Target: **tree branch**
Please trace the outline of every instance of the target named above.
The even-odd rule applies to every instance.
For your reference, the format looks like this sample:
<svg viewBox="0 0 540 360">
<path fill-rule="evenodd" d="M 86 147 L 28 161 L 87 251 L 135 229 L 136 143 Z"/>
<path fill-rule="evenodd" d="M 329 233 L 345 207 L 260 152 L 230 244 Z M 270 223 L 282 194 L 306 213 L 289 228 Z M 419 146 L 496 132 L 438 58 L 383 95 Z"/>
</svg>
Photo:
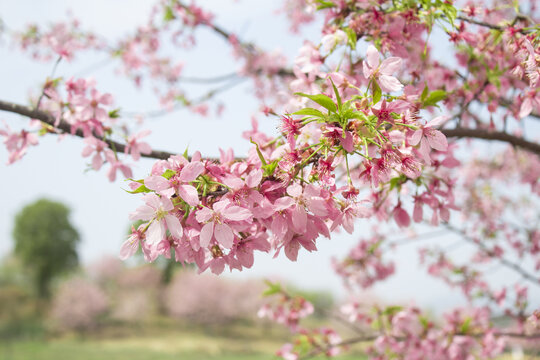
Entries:
<svg viewBox="0 0 540 360">
<path fill-rule="evenodd" d="M 540 144 L 528 141 L 522 138 L 502 132 L 490 131 L 482 129 L 457 128 L 455 129 L 439 129 L 446 137 L 461 138 L 473 138 L 506 142 L 512 145 L 534 153 L 540 156 Z"/>
<path fill-rule="evenodd" d="M 489 23 L 473 19 L 468 17 L 462 16 L 457 16 L 456 19 L 464 21 L 473 24 L 491 29 L 501 31 L 501 32 L 507 29 L 508 28 L 513 27 L 517 21 L 518 20 L 524 18 L 521 16 L 516 16 L 516 17 L 512 22 L 512 23 L 506 26 L 502 26 Z M 529 32 L 528 31 L 524 29 L 520 29 L 516 31 L 522 34 L 526 34 Z"/>
<path fill-rule="evenodd" d="M 31 107 L 0 100 L 0 110 L 18 114 L 24 116 L 41 121 L 64 133 L 71 134 L 71 125 L 62 120 L 55 127 L 56 118 L 49 113 L 44 111 L 35 109 Z M 175 154 L 163 151 L 154 150 L 149 154 L 140 154 L 144 157 L 165 160 Z M 107 143 L 112 148 L 119 152 L 125 152 L 126 145 L 115 141 L 98 136 L 95 137 Z M 79 128 L 74 134 L 75 136 L 84 137 L 82 132 Z"/>
<path fill-rule="evenodd" d="M 500 257 L 494 255 L 493 251 L 480 242 L 469 236 L 462 230 L 448 224 L 444 226 L 451 231 L 461 236 L 462 239 L 469 243 L 473 244 L 477 246 L 487 255 L 492 257 L 497 260 L 503 265 L 521 275 L 525 279 L 538 286 L 540 286 L 540 277 L 536 277 L 519 266 L 519 264 L 510 261 L 504 258 Z"/>
<path fill-rule="evenodd" d="M 355 337 L 350 338 L 342 341 L 336 344 L 325 347 L 318 347 L 314 349 L 310 352 L 303 356 L 298 359 L 303 360 L 312 358 L 333 348 L 346 346 L 369 341 L 373 341 L 382 335 L 378 334 L 374 334 L 372 335 L 366 335 Z M 495 336 L 502 336 L 521 339 L 540 339 L 540 333 L 537 333 L 528 335 L 523 333 L 509 332 L 500 332 L 495 334 Z M 477 338 L 481 337 L 485 335 L 485 333 L 475 333 L 471 334 L 463 333 L 458 333 L 454 335 L 469 336 Z M 407 338 L 402 337 L 392 336 L 395 339 L 403 341 L 407 341 Z"/>
</svg>

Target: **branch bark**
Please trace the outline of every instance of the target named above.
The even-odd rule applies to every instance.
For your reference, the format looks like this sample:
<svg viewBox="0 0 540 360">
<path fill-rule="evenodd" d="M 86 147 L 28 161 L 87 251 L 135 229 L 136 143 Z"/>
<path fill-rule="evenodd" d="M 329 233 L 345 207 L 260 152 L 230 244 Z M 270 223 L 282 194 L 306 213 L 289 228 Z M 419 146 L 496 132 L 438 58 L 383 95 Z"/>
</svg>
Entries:
<svg viewBox="0 0 540 360">
<path fill-rule="evenodd" d="M 457 128 L 455 129 L 439 129 L 446 137 L 457 138 L 473 138 L 506 142 L 512 145 L 534 153 L 540 156 L 540 143 L 528 141 L 522 138 L 504 132 L 490 131 L 481 129 Z"/>
<path fill-rule="evenodd" d="M 381 334 L 375 334 L 371 335 L 366 335 L 355 337 L 349 338 L 331 346 L 325 347 L 320 347 L 316 348 L 307 354 L 299 358 L 299 360 L 304 360 L 312 358 L 333 348 L 346 346 L 360 343 L 365 342 L 373 341 L 377 339 Z M 533 339 L 540 339 L 540 333 L 531 334 L 527 334 L 515 332 L 500 332 L 495 334 L 495 336 L 499 336 L 530 340 Z M 485 333 L 462 334 L 458 333 L 455 335 L 471 336 L 477 338 L 481 337 L 485 335 Z M 393 336 L 395 338 L 402 341 L 408 340 L 405 338 Z"/>
<path fill-rule="evenodd" d="M 522 138 L 502 132 L 496 132 L 480 129 L 457 128 L 455 129 L 440 129 L 445 136 L 453 138 L 474 138 L 479 139 L 501 141 L 534 153 L 540 156 L 540 144 L 528 141 Z M 61 119 L 57 127 L 54 125 L 56 120 L 50 113 L 27 106 L 0 100 L 0 111 L 4 111 L 18 114 L 33 119 L 39 120 L 47 124 L 64 133 L 71 134 L 71 125 Z M 158 159 L 167 159 L 174 154 L 169 152 L 157 150 L 153 150 L 150 154 L 140 154 L 144 157 Z M 101 137 L 95 136 L 110 145 L 110 147 L 115 149 L 119 152 L 124 152 L 126 147 L 125 144 Z M 72 134 L 76 136 L 84 137 L 80 130 Z"/>
<path fill-rule="evenodd" d="M 61 119 L 57 126 L 55 126 L 56 119 L 50 113 L 27 106 L 0 100 L 0 110 L 18 114 L 32 119 L 36 119 L 41 121 L 64 133 L 71 134 L 71 125 Z M 174 154 L 164 151 L 153 150 L 150 154 L 142 154 L 140 155 L 148 158 L 161 159 L 165 160 Z M 95 137 L 109 144 L 109 146 L 119 152 L 125 152 L 126 145 L 112 140 L 97 136 Z M 84 137 L 82 131 L 78 130 L 73 135 L 80 137 Z"/>
</svg>

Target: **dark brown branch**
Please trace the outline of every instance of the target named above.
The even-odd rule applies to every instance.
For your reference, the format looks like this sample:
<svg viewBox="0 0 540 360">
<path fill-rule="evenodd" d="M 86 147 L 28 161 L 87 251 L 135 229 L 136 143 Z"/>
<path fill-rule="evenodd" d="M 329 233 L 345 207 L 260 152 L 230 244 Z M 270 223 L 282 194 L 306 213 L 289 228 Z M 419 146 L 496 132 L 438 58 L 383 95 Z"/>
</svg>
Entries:
<svg viewBox="0 0 540 360">
<path fill-rule="evenodd" d="M 457 128 L 455 129 L 441 129 L 441 131 L 446 137 L 461 138 L 472 138 L 488 140 L 492 140 L 506 142 L 512 145 L 534 153 L 540 156 L 540 144 L 526 140 L 520 137 L 514 136 L 504 132 L 490 131 L 481 129 Z"/>
<path fill-rule="evenodd" d="M 31 107 L 0 100 L 0 110 L 14 113 L 34 119 L 39 120 L 51 126 L 55 129 L 59 130 L 63 133 L 71 133 L 71 125 L 62 120 L 55 126 L 56 118 L 49 113 L 41 110 L 37 110 Z M 109 144 L 109 146 L 119 152 L 125 152 L 126 145 L 112 140 L 97 136 L 95 137 Z M 157 159 L 167 159 L 174 154 L 167 152 L 154 150 L 149 154 L 141 154 L 141 156 Z M 84 137 L 81 130 L 77 130 L 73 135 L 80 137 Z"/>
<path fill-rule="evenodd" d="M 517 16 L 512 22 L 512 23 L 506 26 L 502 26 L 489 23 L 473 19 L 468 17 L 462 16 L 457 16 L 456 19 L 480 26 L 495 30 L 502 31 L 514 26 L 517 21 L 518 20 L 523 18 L 519 16 Z M 524 29 L 519 29 L 516 31 L 522 34 L 527 34 L 527 32 L 529 32 Z"/>
<path fill-rule="evenodd" d="M 355 337 L 350 338 L 333 345 L 325 347 L 317 347 L 307 354 L 299 358 L 301 360 L 310 359 L 333 348 L 346 346 L 376 340 L 382 334 L 374 334 L 372 335 L 366 335 Z M 540 339 L 540 333 L 537 333 L 528 335 L 523 333 L 511 332 L 499 332 L 494 334 L 496 336 L 502 336 L 529 340 L 534 339 Z M 454 335 L 469 336 L 479 338 L 485 335 L 485 333 L 475 333 L 471 334 L 463 333 L 457 333 Z M 395 339 L 403 341 L 407 341 L 407 339 L 402 337 L 392 336 Z"/>
</svg>

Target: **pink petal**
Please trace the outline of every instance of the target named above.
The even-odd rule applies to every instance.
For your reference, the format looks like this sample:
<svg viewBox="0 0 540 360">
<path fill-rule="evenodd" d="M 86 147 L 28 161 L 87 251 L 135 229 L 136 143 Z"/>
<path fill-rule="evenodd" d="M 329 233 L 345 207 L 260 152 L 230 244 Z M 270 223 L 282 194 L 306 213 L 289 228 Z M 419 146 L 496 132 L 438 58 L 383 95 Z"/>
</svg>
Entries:
<svg viewBox="0 0 540 360">
<path fill-rule="evenodd" d="M 161 204 L 160 198 L 155 194 L 151 193 L 143 196 L 143 199 L 147 205 L 156 210 L 160 208 Z"/>
<path fill-rule="evenodd" d="M 204 225 L 201 230 L 199 237 L 200 242 L 200 246 L 204 248 L 208 246 L 212 238 L 212 236 L 214 232 L 214 222 L 211 222 Z"/>
<path fill-rule="evenodd" d="M 301 185 L 295 183 L 295 184 L 290 185 L 287 189 L 288 196 L 289 195 L 293 197 L 298 197 L 302 194 L 303 190 Z"/>
<path fill-rule="evenodd" d="M 83 157 L 87 157 L 93 153 L 94 152 L 94 148 L 90 146 L 86 146 L 83 150 L 81 154 Z M 7 133 L 6 135 L 3 136 L 7 136 Z"/>
<path fill-rule="evenodd" d="M 392 57 L 388 58 L 383 61 L 379 70 L 379 73 L 385 75 L 390 75 L 399 70 L 400 70 L 402 63 L 402 59 L 398 57 Z"/>
<path fill-rule="evenodd" d="M 183 168 L 179 177 L 180 180 L 184 182 L 189 182 L 193 181 L 203 172 L 205 168 L 203 164 L 200 162 L 190 162 Z"/>
<path fill-rule="evenodd" d="M 380 74 L 378 78 L 379 78 L 379 84 L 381 88 L 384 92 L 392 92 L 402 90 L 403 86 L 396 77 L 382 74 Z"/>
<path fill-rule="evenodd" d="M 164 225 L 162 221 L 153 221 L 152 223 L 147 230 L 146 234 L 147 236 L 147 241 L 145 241 L 149 244 L 156 244 L 160 242 L 164 237 L 165 236 L 165 232 Z"/>
<path fill-rule="evenodd" d="M 438 127 L 442 125 L 448 120 L 448 116 L 439 116 L 429 121 L 426 125 L 426 127 L 430 127 L 433 128 Z"/>
<path fill-rule="evenodd" d="M 363 74 L 366 79 L 368 79 L 372 76 L 373 72 L 373 70 L 369 68 L 366 61 L 363 61 L 362 66 L 363 64 Z"/>
<path fill-rule="evenodd" d="M 126 179 L 131 178 L 133 176 L 131 168 L 129 166 L 122 164 L 120 167 L 120 169 L 122 173 Z"/>
<path fill-rule="evenodd" d="M 165 222 L 166 220 L 167 227 L 173 237 L 177 239 L 181 239 L 183 235 L 183 229 L 181 224 L 178 218 L 172 215 L 166 215 L 165 218 Z"/>
<path fill-rule="evenodd" d="M 307 220 L 307 214 L 303 206 L 297 205 L 296 206 L 292 213 L 292 221 L 294 230 L 298 233 L 302 234 L 306 232 Z"/>
<path fill-rule="evenodd" d="M 420 143 L 420 146 L 418 150 L 424 161 L 429 164 L 431 163 L 430 152 L 430 147 L 425 137 L 422 137 L 422 139 Z"/>
<path fill-rule="evenodd" d="M 409 140 L 409 144 L 413 146 L 416 146 L 421 140 L 423 135 L 423 131 L 424 130 L 420 129 L 414 132 L 412 136 L 410 136 Z"/>
<path fill-rule="evenodd" d="M 234 235 L 231 229 L 228 225 L 224 224 L 218 224 L 216 225 L 215 226 L 215 232 L 214 232 L 216 239 L 223 247 L 228 249 L 232 248 L 234 239 Z"/>
<path fill-rule="evenodd" d="M 426 137 L 431 148 L 441 151 L 446 151 L 448 147 L 447 139 L 443 133 L 437 130 L 431 129 L 427 135 Z"/>
<path fill-rule="evenodd" d="M 205 207 L 196 212 L 196 220 L 200 223 L 206 222 L 207 221 L 212 217 L 213 211 Z"/>
<path fill-rule="evenodd" d="M 345 150 L 349 153 L 350 153 L 354 152 L 354 148 L 353 137 L 349 131 L 345 131 L 345 138 L 341 137 L 341 144 Z"/>
<path fill-rule="evenodd" d="M 292 261 L 296 261 L 298 256 L 298 253 L 300 246 L 299 242 L 295 240 L 291 240 L 285 245 L 284 250 L 287 257 L 288 258 Z"/>
<path fill-rule="evenodd" d="M 138 152 L 142 153 L 143 154 L 149 154 L 153 151 L 152 150 L 149 144 L 145 142 L 141 142 L 137 143 Z"/>
<path fill-rule="evenodd" d="M 119 257 L 121 260 L 125 260 L 130 257 L 134 255 L 137 251 L 139 247 L 139 241 L 138 239 L 134 239 L 130 236 L 122 245 L 120 250 Z"/>
<path fill-rule="evenodd" d="M 171 200 L 170 199 L 165 197 L 161 197 L 160 200 L 163 210 L 168 211 L 170 211 L 174 209 L 174 205 L 173 205 Z"/>
<path fill-rule="evenodd" d="M 282 197 L 284 198 L 280 198 L 275 201 L 274 204 L 275 211 L 279 211 L 284 210 L 290 207 L 295 203 L 293 198 L 287 197 Z"/>
<path fill-rule="evenodd" d="M 379 53 L 377 49 L 372 45 L 369 45 L 367 49 L 366 56 L 366 61 L 370 68 L 377 68 L 379 64 Z"/>
<path fill-rule="evenodd" d="M 144 181 L 145 186 L 149 189 L 156 191 L 162 191 L 170 187 L 169 182 L 169 181 L 162 176 L 157 175 L 153 175 L 146 178 Z"/>
<path fill-rule="evenodd" d="M 180 185 L 177 190 L 180 197 L 191 206 L 196 206 L 199 204 L 199 200 L 198 193 L 195 187 L 194 187 L 190 185 Z"/>
<path fill-rule="evenodd" d="M 221 213 L 230 203 L 230 201 L 226 199 L 224 199 L 213 204 L 213 208 L 215 212 Z"/>
<path fill-rule="evenodd" d="M 96 153 L 93 158 L 92 161 L 92 165 L 93 169 L 97 171 L 98 170 L 100 169 L 103 163 L 103 160 L 99 153 Z"/>
<path fill-rule="evenodd" d="M 307 204 L 310 211 L 317 216 L 326 216 L 328 213 L 326 208 L 326 204 L 325 200 L 319 197 L 320 198 L 312 198 L 308 199 Z"/>
<path fill-rule="evenodd" d="M 138 220 L 149 220 L 153 218 L 155 214 L 155 209 L 147 205 L 142 205 L 135 210 L 135 212 L 130 213 L 129 218 L 129 219 L 133 221 Z"/>
<path fill-rule="evenodd" d="M 530 97 L 529 97 L 525 99 L 521 105 L 519 115 L 520 118 L 523 118 L 527 116 L 531 113 L 533 108 L 532 103 L 532 101 Z"/>
<path fill-rule="evenodd" d="M 413 219 L 416 223 L 420 223 L 423 219 L 423 212 L 422 203 L 418 201 L 416 202 L 415 203 L 413 213 Z"/>
<path fill-rule="evenodd" d="M 251 188 L 257 187 L 260 183 L 262 179 L 262 176 L 263 174 L 261 170 L 256 170 L 252 172 L 246 177 L 246 185 Z"/>
<path fill-rule="evenodd" d="M 276 216 L 273 220 L 271 225 L 270 228 L 273 234 L 279 239 L 283 238 L 287 231 L 287 223 L 284 217 L 280 216 Z"/>
<path fill-rule="evenodd" d="M 403 227 L 408 227 L 410 224 L 410 217 L 406 211 L 403 208 L 399 207 L 394 210 L 394 219 L 398 225 L 398 226 Z"/>
<path fill-rule="evenodd" d="M 252 213 L 247 209 L 237 206 L 232 206 L 222 211 L 222 215 L 226 218 L 230 220 L 236 221 L 240 221 L 249 219 L 252 215 Z"/>
</svg>

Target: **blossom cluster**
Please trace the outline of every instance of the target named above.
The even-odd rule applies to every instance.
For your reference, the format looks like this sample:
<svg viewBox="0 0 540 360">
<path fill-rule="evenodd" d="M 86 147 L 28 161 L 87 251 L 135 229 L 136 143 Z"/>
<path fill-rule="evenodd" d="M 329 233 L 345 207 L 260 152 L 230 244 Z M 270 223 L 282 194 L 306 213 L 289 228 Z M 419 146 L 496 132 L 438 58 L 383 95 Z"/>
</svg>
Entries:
<svg viewBox="0 0 540 360">
<path fill-rule="evenodd" d="M 170 249 L 174 249 L 177 261 L 197 264 L 201 270 L 209 268 L 216 273 L 222 272 L 226 265 L 233 270 L 252 266 L 254 250 L 284 252 L 289 259 L 296 260 L 300 248 L 315 251 L 318 236 L 330 237 L 330 231 L 342 226 L 351 233 L 355 218 L 367 217 L 370 212 L 389 208 L 399 226 L 409 226 L 408 214 L 399 200 L 392 207 L 390 197 L 410 186 L 414 189 L 426 184 L 429 190 L 416 196 L 416 213 L 426 202 L 446 220 L 453 201 L 449 180 L 443 183 L 444 174 L 437 169 L 443 165 L 436 164 L 432 176 L 427 170 L 435 163 L 431 155 L 445 154 L 448 147 L 445 136 L 431 125 L 438 119 L 424 125 L 413 112 L 417 103 L 414 97 L 381 99 L 380 94 L 347 101 L 342 101 L 338 87 L 344 84 L 329 79 L 329 94 L 298 94 L 316 103 L 319 109 L 308 107 L 282 117 L 280 126 L 281 136 L 272 140 L 256 128 L 244 134 L 254 145 L 247 159 L 236 162 L 232 153 L 223 153 L 218 163 L 202 159 L 199 153 L 190 158 L 178 155 L 155 163 L 149 176 L 131 183 L 132 193 L 143 193 L 145 204 L 131 214 L 131 219 L 144 221 L 123 245 L 121 257 L 127 258 L 141 245 L 148 259 L 153 261 L 159 254 L 170 257 Z M 389 66 L 375 62 L 379 55 L 375 47 L 369 47 L 371 70 L 364 75 L 377 84 L 378 67 Z M 368 184 L 372 194 L 360 195 L 361 184 Z M 389 62 L 394 69 L 399 61 L 396 57 Z M 389 83 L 399 81 L 390 75 L 385 75 Z M 357 157 L 363 158 L 361 162 L 353 161 Z"/>
</svg>

